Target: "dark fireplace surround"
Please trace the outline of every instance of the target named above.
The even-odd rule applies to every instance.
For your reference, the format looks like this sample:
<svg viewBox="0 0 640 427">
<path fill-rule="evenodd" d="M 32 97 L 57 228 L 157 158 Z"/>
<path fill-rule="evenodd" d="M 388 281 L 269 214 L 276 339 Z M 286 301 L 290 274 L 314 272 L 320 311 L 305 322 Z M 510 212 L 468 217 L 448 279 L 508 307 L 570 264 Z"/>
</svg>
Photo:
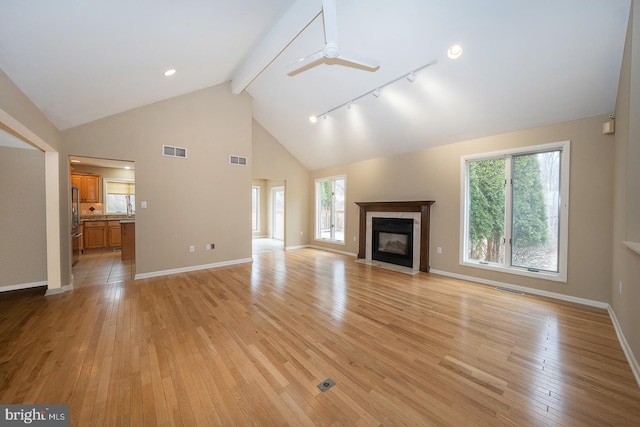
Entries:
<svg viewBox="0 0 640 427">
<path fill-rule="evenodd" d="M 429 240 L 430 218 L 430 206 L 436 201 L 393 201 L 391 202 L 356 202 L 360 209 L 359 228 L 359 247 L 358 258 L 365 259 L 366 255 L 367 214 L 370 212 L 420 212 L 420 237 L 419 270 L 425 272 L 429 272 Z M 409 246 L 413 247 L 413 241 L 410 241 Z M 372 241 L 372 243 L 372 253 L 374 245 Z"/>
</svg>

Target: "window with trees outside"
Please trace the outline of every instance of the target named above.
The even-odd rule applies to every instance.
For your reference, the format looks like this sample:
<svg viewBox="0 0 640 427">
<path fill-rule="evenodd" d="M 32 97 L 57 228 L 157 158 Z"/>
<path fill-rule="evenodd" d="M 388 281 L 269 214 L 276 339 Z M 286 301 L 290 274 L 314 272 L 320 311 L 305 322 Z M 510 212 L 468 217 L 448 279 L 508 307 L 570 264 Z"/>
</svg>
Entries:
<svg viewBox="0 0 640 427">
<path fill-rule="evenodd" d="M 252 186 L 252 231 L 259 231 L 259 194 L 260 186 Z"/>
<path fill-rule="evenodd" d="M 345 229 L 345 185 L 346 179 L 343 175 L 337 177 L 325 178 L 316 180 L 316 233 L 315 238 L 319 240 L 326 240 L 338 243 L 344 243 Z"/>
<path fill-rule="evenodd" d="M 566 265 L 568 241 L 569 141 L 565 141 L 522 149 L 462 157 L 463 206 L 461 241 L 461 264 L 566 282 Z"/>
</svg>

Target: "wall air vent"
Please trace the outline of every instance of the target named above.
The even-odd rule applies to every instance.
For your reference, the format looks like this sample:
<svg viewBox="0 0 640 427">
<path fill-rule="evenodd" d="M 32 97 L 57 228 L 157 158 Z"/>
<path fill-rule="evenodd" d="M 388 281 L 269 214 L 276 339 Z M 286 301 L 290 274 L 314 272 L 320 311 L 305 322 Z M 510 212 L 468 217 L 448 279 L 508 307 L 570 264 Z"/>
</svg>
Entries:
<svg viewBox="0 0 640 427">
<path fill-rule="evenodd" d="M 247 164 L 247 158 L 245 157 L 230 155 L 229 159 L 229 163 L 233 165 L 237 165 L 246 166 Z"/>
<path fill-rule="evenodd" d="M 163 145 L 163 155 L 165 156 L 182 158 L 186 158 L 187 156 L 187 149 L 185 148 Z"/>
</svg>

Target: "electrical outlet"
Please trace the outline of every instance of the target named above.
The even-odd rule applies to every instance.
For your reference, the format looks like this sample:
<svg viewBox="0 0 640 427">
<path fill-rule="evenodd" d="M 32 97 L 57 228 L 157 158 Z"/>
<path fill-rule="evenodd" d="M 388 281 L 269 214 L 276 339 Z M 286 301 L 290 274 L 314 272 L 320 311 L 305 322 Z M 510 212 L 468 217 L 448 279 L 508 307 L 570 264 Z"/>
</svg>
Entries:
<svg viewBox="0 0 640 427">
<path fill-rule="evenodd" d="M 356 242 L 357 240 L 357 236 L 353 236 L 353 241 Z"/>
<path fill-rule="evenodd" d="M 206 244 L 205 246 L 205 250 L 211 250 L 215 248 L 215 244 L 211 243 L 213 244 Z"/>
<path fill-rule="evenodd" d="M 195 253 L 195 246 L 191 245 L 190 247 L 189 245 L 189 252 L 193 253 L 194 251 Z"/>
<path fill-rule="evenodd" d="M 438 254 L 442 254 L 442 247 L 437 247 L 436 251 Z"/>
</svg>

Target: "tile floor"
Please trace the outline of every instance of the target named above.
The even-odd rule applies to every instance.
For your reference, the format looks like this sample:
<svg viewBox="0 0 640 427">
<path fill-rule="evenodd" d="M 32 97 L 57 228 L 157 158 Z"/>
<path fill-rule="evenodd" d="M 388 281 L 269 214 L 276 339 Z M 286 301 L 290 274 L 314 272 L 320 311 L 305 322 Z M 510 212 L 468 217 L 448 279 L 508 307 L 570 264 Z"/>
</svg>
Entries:
<svg viewBox="0 0 640 427">
<path fill-rule="evenodd" d="M 83 286 L 102 285 L 109 283 L 127 280 L 133 278 L 135 274 L 135 260 L 121 261 L 121 251 L 108 250 L 95 250 L 87 251 L 81 256 L 79 261 L 72 267 L 73 281 L 74 288 L 78 288 Z"/>
<path fill-rule="evenodd" d="M 252 253 L 262 253 L 275 251 L 280 250 L 284 250 L 284 241 L 280 240 L 268 238 L 254 238 L 252 241 Z"/>
</svg>

